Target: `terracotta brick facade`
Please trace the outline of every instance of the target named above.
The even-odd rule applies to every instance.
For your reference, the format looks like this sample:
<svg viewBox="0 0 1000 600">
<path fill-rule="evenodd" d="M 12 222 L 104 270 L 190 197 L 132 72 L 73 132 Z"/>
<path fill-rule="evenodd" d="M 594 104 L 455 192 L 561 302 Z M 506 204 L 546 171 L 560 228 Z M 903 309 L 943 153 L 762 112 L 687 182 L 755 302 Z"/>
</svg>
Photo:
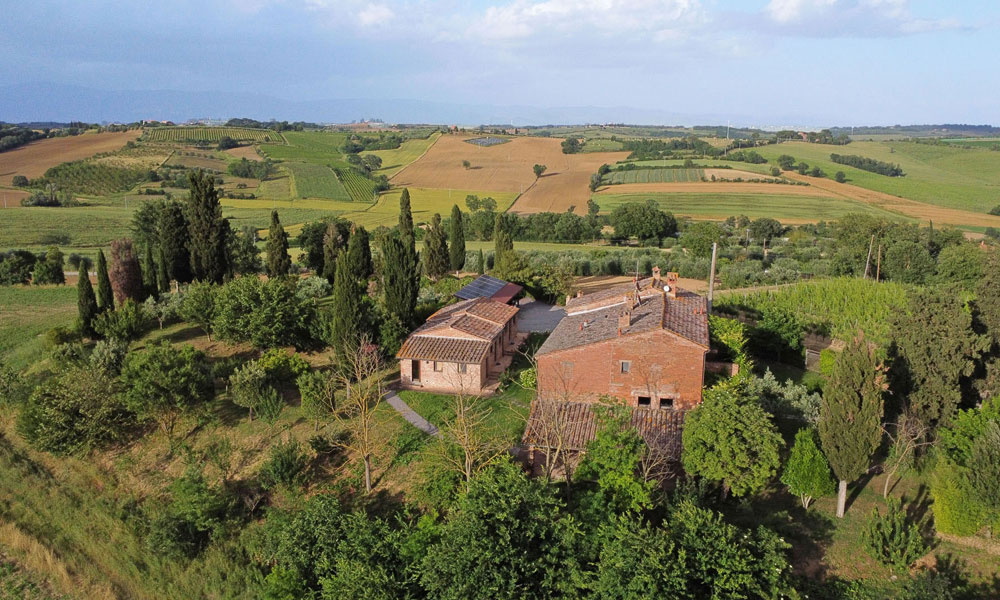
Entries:
<svg viewBox="0 0 1000 600">
<path fill-rule="evenodd" d="M 538 356 L 538 397 L 545 400 L 597 401 L 602 395 L 618 398 L 624 405 L 687 410 L 700 403 L 704 377 L 706 348 L 665 330 L 655 330 L 644 333 L 622 336 Z"/>
</svg>

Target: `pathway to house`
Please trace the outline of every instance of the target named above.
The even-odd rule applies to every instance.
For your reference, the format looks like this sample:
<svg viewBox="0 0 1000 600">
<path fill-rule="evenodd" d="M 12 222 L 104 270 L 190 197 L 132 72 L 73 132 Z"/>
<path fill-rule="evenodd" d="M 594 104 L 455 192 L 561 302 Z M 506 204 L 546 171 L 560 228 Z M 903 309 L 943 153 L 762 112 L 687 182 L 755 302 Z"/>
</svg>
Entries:
<svg viewBox="0 0 1000 600">
<path fill-rule="evenodd" d="M 566 314 L 562 307 L 551 305 L 536 300 L 524 299 L 519 302 L 518 323 L 518 329 L 522 331 L 535 332 L 549 332 L 554 329 Z"/>
<path fill-rule="evenodd" d="M 391 390 L 385 396 L 386 401 L 407 421 L 422 431 L 430 435 L 435 436 L 439 435 L 439 431 L 437 427 L 430 423 L 410 407 L 399 397 L 395 391 Z"/>
</svg>

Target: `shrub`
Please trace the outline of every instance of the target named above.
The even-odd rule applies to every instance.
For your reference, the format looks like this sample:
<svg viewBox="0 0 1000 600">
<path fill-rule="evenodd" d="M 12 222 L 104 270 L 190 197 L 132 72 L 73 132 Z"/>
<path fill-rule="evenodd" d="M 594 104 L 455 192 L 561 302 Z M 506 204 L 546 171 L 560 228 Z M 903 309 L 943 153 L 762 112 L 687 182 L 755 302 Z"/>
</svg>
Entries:
<svg viewBox="0 0 1000 600">
<path fill-rule="evenodd" d="M 314 371 L 306 371 L 295 380 L 301 396 L 301 409 L 306 416 L 314 420 L 315 429 L 318 429 L 320 420 L 331 415 L 336 407 L 336 396 L 337 384 L 332 372 Z"/>
<path fill-rule="evenodd" d="M 289 353 L 285 350 L 280 348 L 273 348 L 266 351 L 257 361 L 266 373 L 269 381 L 274 385 L 279 385 L 295 379 L 310 369 L 309 364 L 297 354 Z"/>
<path fill-rule="evenodd" d="M 93 368 L 99 372 L 109 377 L 116 377 L 120 372 L 125 358 L 128 352 L 129 343 L 127 341 L 114 339 L 101 340 L 96 343 L 90 357 L 90 363 Z"/>
<path fill-rule="evenodd" d="M 297 441 L 291 440 L 285 443 L 279 443 L 271 448 L 269 459 L 262 466 L 258 474 L 262 487 L 268 490 L 279 486 L 296 487 L 302 484 L 306 479 L 307 455 L 301 450 Z"/>
<path fill-rule="evenodd" d="M 810 428 L 802 428 L 796 433 L 795 440 L 784 471 L 781 478 L 782 483 L 788 486 L 790 492 L 800 497 L 803 507 L 807 509 L 811 500 L 817 497 L 833 493 L 835 484 L 831 474 L 829 464 L 817 445 L 817 439 L 815 431 Z"/>
<path fill-rule="evenodd" d="M 306 278 L 298 280 L 296 288 L 296 295 L 304 299 L 312 299 L 325 297 L 331 294 L 331 285 L 324 277 L 311 276 Z"/>
<path fill-rule="evenodd" d="M 128 298 L 117 310 L 104 312 L 95 318 L 93 326 L 96 332 L 104 337 L 124 341 L 134 341 L 143 335 L 148 328 L 149 320 L 142 305 Z"/>
<path fill-rule="evenodd" d="M 54 348 L 62 345 L 80 341 L 82 339 L 80 333 L 69 327 L 63 326 L 57 326 L 47 331 L 45 335 L 45 341 L 50 348 Z"/>
<path fill-rule="evenodd" d="M 837 357 L 837 353 L 829 348 L 826 348 L 820 352 L 819 368 L 822 375 L 829 377 L 832 375 L 833 370 Z"/>
<path fill-rule="evenodd" d="M 113 383 L 92 369 L 84 367 L 70 368 L 39 386 L 29 397 L 18 417 L 17 432 L 36 449 L 57 454 L 68 454 L 86 451 L 121 439 L 126 429 L 133 421 L 116 396 Z"/>
<path fill-rule="evenodd" d="M 16 187 L 25 187 L 29 185 L 29 181 L 27 177 L 19 174 L 20 175 L 15 175 L 12 179 L 12 185 Z"/>
<path fill-rule="evenodd" d="M 975 496 L 964 475 L 963 470 L 946 460 L 940 460 L 932 478 L 931 491 L 934 501 L 932 506 L 936 529 L 943 533 L 962 536 L 970 536 L 975 534 L 986 524 L 986 515 L 981 505 L 976 501 Z"/>
<path fill-rule="evenodd" d="M 535 390 L 537 383 L 537 368 L 531 367 L 520 372 L 518 376 L 518 384 L 525 389 L 531 390 Z"/>
<path fill-rule="evenodd" d="M 60 366 L 79 365 L 85 364 L 86 360 L 86 350 L 82 343 L 78 342 L 70 342 L 53 347 L 50 357 L 55 364 Z"/>
<path fill-rule="evenodd" d="M 990 215 L 993 215 L 1000 216 L 1000 205 L 996 205 L 998 206 L 993 207 L 989 212 Z"/>
<path fill-rule="evenodd" d="M 234 371 L 229 380 L 229 394 L 231 401 L 236 405 L 248 409 L 251 422 L 255 411 L 259 411 L 262 407 L 266 410 L 274 411 L 274 397 L 278 397 L 277 392 L 270 384 L 267 372 L 258 361 L 250 361 Z"/>
<path fill-rule="evenodd" d="M 869 552 L 882 563 L 902 571 L 927 552 L 927 544 L 921 534 L 918 526 L 907 521 L 906 511 L 902 509 L 898 499 L 889 498 L 887 502 L 887 512 L 883 517 L 875 507 L 863 533 L 863 539 Z"/>
</svg>

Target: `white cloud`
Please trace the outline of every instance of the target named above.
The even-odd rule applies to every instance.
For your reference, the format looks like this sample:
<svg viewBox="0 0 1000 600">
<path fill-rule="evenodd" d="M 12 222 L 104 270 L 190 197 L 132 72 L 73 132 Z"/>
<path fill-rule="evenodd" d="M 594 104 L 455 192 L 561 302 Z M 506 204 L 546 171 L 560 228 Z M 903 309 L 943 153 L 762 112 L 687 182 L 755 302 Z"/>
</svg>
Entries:
<svg viewBox="0 0 1000 600">
<path fill-rule="evenodd" d="M 383 4 L 371 4 L 362 9 L 358 14 L 358 20 L 361 25 L 367 27 L 383 24 L 393 18 L 395 14 L 391 8 Z"/>
<path fill-rule="evenodd" d="M 960 28 L 961 24 L 956 19 L 925 19 L 913 17 L 909 0 L 771 0 L 764 9 L 763 14 L 773 27 L 779 27 L 771 33 L 782 33 L 781 28 L 794 28 L 794 34 L 817 37 L 869 37 L 892 36 Z"/>
</svg>

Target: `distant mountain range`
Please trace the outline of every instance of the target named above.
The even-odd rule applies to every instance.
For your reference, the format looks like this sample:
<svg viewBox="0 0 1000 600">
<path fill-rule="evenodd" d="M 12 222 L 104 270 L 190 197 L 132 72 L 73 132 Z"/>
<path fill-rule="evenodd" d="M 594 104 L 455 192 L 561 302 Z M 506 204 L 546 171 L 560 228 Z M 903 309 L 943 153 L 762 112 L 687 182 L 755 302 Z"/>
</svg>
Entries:
<svg viewBox="0 0 1000 600">
<path fill-rule="evenodd" d="M 627 123 L 649 125 L 688 125 L 711 123 L 755 124 L 755 119 L 747 115 L 682 114 L 663 109 L 646 109 L 631 107 L 549 107 L 479 105 L 403 99 L 363 99 L 289 100 L 261 94 L 235 92 L 194 92 L 171 90 L 106 91 L 71 85 L 48 83 L 28 83 L 0 87 L 0 121 L 14 122 L 69 121 L 104 122 L 133 122 L 145 119 L 183 121 L 194 118 L 214 118 L 247 117 L 262 120 L 278 120 L 341 123 L 368 118 L 379 118 L 388 123 L 426 123 L 468 125 L 494 124 L 537 125 L 596 123 Z M 806 123 L 791 115 L 786 120 Z"/>
</svg>

